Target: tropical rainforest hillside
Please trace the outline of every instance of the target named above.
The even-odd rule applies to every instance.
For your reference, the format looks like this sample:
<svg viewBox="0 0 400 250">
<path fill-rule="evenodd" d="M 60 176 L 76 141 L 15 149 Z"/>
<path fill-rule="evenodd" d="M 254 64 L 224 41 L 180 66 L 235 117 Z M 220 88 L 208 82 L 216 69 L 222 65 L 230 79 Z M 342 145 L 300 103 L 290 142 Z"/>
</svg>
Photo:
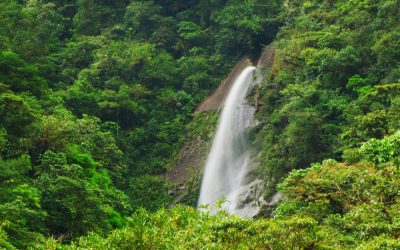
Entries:
<svg viewBox="0 0 400 250">
<path fill-rule="evenodd" d="M 363 249 L 400 249 L 400 117 L 400 2 L 396 0 L 272 0 L 192 0 L 188 1 L 104 0 L 5 0 L 0 2 L 0 248 L 11 249 Z M 280 190 L 284 197 L 271 218 L 244 219 L 221 212 L 215 215 L 198 212 L 192 207 L 167 208 L 171 201 L 164 175 L 190 131 L 196 129 L 193 112 L 197 105 L 214 90 L 241 56 L 248 55 L 256 58 L 267 43 L 275 47 L 275 60 L 260 86 L 256 115 L 261 124 L 250 133 L 253 145 L 259 152 L 260 173 L 267 184 L 265 196 Z"/>
</svg>

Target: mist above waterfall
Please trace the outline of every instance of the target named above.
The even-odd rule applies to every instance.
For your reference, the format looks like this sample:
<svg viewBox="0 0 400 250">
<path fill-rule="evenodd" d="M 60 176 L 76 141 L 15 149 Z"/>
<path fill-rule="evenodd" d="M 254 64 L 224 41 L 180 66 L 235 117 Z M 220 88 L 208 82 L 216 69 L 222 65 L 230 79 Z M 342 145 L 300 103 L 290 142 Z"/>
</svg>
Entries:
<svg viewBox="0 0 400 250">
<path fill-rule="evenodd" d="M 238 214 L 243 216 L 250 217 L 254 215 L 254 209 L 242 205 L 240 201 L 246 187 L 245 178 L 251 164 L 251 157 L 248 139 L 245 132 L 252 122 L 255 109 L 246 103 L 246 97 L 250 89 L 255 83 L 255 72 L 256 68 L 253 66 L 247 66 L 241 73 L 234 82 L 225 102 L 220 118 L 216 134 L 209 154 L 207 159 L 198 202 L 199 206 L 206 205 L 212 205 L 221 199 L 226 199 L 223 208 L 232 214 Z"/>
</svg>

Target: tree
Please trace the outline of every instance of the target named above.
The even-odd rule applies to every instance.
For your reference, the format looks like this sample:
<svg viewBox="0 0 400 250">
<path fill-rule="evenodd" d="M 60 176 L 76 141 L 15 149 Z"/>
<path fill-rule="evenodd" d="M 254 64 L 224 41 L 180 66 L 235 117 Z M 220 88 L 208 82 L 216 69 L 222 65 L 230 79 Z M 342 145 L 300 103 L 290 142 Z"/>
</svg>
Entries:
<svg viewBox="0 0 400 250">
<path fill-rule="evenodd" d="M 73 19 L 74 27 L 79 34 L 84 35 L 99 35 L 103 29 L 112 25 L 116 23 L 121 20 L 123 15 L 124 9 L 126 5 L 126 1 L 122 0 L 115 1 L 111 2 L 104 0 L 99 1 L 89 0 L 79 0 L 76 4 L 78 10 Z"/>
<path fill-rule="evenodd" d="M 46 213 L 42 209 L 40 203 L 41 193 L 37 188 L 33 186 L 28 174 L 32 172 L 32 168 L 29 156 L 23 154 L 21 157 L 10 160 L 3 160 L 0 158 L 0 216 L 1 231 L 7 234 L 7 240 L 16 248 L 26 248 L 34 245 L 36 238 L 47 231 L 44 224 Z"/>
<path fill-rule="evenodd" d="M 45 94 L 48 89 L 47 83 L 45 79 L 40 76 L 39 71 L 37 66 L 28 63 L 19 57 L 19 55 L 12 51 L 0 51 L 0 82 L 8 85 L 11 90 L 18 93 L 28 91 L 32 94 L 36 96 L 41 96 Z"/>
<path fill-rule="evenodd" d="M 98 163 L 93 160 L 89 154 L 82 153 L 78 147 L 73 146 L 69 150 L 68 155 L 46 151 L 41 157 L 41 164 L 36 167 L 36 172 L 37 178 L 34 183 L 43 191 L 43 197 L 41 201 L 42 207 L 48 214 L 46 224 L 52 234 L 59 235 L 69 234 L 67 240 L 91 232 L 103 232 L 122 225 L 123 221 L 120 213 L 115 210 L 119 208 L 122 213 L 129 211 L 129 207 L 124 200 L 124 196 L 115 191 L 106 172 L 97 170 Z"/>
</svg>

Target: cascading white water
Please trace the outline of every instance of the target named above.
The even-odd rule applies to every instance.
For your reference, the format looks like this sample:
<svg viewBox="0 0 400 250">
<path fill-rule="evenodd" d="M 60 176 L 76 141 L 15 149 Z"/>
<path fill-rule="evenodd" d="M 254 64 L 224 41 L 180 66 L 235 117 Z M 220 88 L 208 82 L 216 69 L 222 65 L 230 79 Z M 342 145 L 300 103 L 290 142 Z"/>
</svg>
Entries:
<svg viewBox="0 0 400 250">
<path fill-rule="evenodd" d="M 247 211 L 246 208 L 239 208 L 239 199 L 245 185 L 244 180 L 251 164 L 249 147 L 245 132 L 253 120 L 254 108 L 246 103 L 246 96 L 250 88 L 255 82 L 254 74 L 256 68 L 252 66 L 247 66 L 241 73 L 234 82 L 225 102 L 220 118 L 216 134 L 213 142 L 212 147 L 207 159 L 200 192 L 199 202 L 199 206 L 206 205 L 212 205 L 222 198 L 227 199 L 222 208 L 233 214 L 237 214 L 248 217 L 253 215 L 252 211 Z"/>
</svg>

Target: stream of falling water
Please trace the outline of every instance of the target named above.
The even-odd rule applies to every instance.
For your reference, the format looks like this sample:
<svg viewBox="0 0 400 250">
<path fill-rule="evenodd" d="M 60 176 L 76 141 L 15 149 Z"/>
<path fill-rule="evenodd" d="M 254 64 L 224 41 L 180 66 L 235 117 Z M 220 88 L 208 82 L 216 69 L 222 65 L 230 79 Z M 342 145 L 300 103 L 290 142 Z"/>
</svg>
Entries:
<svg viewBox="0 0 400 250">
<path fill-rule="evenodd" d="M 251 164 L 250 151 L 248 140 L 246 134 L 246 130 L 252 123 L 255 110 L 252 106 L 246 104 L 246 97 L 250 89 L 255 83 L 255 72 L 256 68 L 252 66 L 247 66 L 236 79 L 227 97 L 221 114 L 216 134 L 209 154 L 207 159 L 201 186 L 199 201 L 198 202 L 199 206 L 206 205 L 214 205 L 218 200 L 223 199 L 227 200 L 221 207 L 232 214 L 237 214 L 246 217 L 254 216 L 256 208 L 242 204 L 241 199 L 246 188 L 245 178 Z"/>
</svg>

